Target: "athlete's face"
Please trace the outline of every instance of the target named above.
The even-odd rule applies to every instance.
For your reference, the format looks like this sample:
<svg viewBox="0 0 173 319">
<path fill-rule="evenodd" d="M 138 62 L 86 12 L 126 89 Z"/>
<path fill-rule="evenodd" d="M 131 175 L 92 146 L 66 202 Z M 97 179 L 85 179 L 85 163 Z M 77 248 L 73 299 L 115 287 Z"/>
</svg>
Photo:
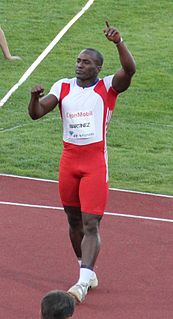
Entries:
<svg viewBox="0 0 173 319">
<path fill-rule="evenodd" d="M 79 55 L 76 62 L 76 75 L 77 79 L 83 80 L 83 81 L 87 80 L 91 80 L 92 81 L 96 79 L 101 67 L 97 65 L 96 57 L 94 52 L 84 51 L 82 51 Z"/>
</svg>

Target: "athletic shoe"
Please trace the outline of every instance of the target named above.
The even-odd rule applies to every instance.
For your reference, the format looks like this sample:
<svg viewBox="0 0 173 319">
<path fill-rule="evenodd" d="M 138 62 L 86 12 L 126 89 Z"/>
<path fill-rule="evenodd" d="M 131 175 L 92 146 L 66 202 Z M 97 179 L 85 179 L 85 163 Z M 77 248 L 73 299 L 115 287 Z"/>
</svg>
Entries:
<svg viewBox="0 0 173 319">
<path fill-rule="evenodd" d="M 98 280 L 95 272 L 93 272 L 93 274 L 88 284 L 86 283 L 77 283 L 68 290 L 68 292 L 76 298 L 78 302 L 83 302 L 87 294 L 89 289 L 93 289 L 97 287 L 98 285 Z"/>
<path fill-rule="evenodd" d="M 69 289 L 68 292 L 69 293 L 74 297 L 76 298 L 79 303 L 80 301 L 80 303 L 84 301 L 86 294 L 87 296 L 88 288 L 89 288 L 88 284 L 84 283 L 77 283 Z"/>
<path fill-rule="evenodd" d="M 96 288 L 98 285 L 98 280 L 95 272 L 93 272 L 93 274 L 89 282 L 89 288 L 94 289 L 92 288 Z"/>
</svg>

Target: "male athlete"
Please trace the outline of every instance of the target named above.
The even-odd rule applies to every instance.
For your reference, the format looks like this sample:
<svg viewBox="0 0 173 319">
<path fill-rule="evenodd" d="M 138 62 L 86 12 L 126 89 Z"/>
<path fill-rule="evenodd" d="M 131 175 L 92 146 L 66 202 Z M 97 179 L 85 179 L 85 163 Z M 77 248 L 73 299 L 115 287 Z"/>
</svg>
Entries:
<svg viewBox="0 0 173 319">
<path fill-rule="evenodd" d="M 60 162 L 59 175 L 59 190 L 63 206 L 68 218 L 70 239 L 75 253 L 78 259 L 80 266 L 80 271 L 79 278 L 76 284 L 68 290 L 80 303 L 84 300 L 89 288 L 95 288 L 98 284 L 98 280 L 96 274 L 93 269 L 100 249 L 100 245 L 99 224 L 103 215 L 107 199 L 108 189 L 107 155 L 106 140 L 106 134 L 108 126 L 115 104 L 118 94 L 128 89 L 136 69 L 134 59 L 123 41 L 119 32 L 115 27 L 111 27 L 106 21 L 105 35 L 113 44 L 118 51 L 121 67 L 114 75 L 110 75 L 100 79 L 98 75 L 102 67 L 103 61 L 103 57 L 97 50 L 89 48 L 83 50 L 79 55 L 76 62 L 76 77 L 71 79 L 65 78 L 56 82 L 52 87 L 48 95 L 42 97 L 44 89 L 40 86 L 34 87 L 31 92 L 31 99 L 29 105 L 29 114 L 33 120 L 38 119 L 54 109 L 58 104 L 63 122 L 63 140 L 64 146 Z"/>
</svg>

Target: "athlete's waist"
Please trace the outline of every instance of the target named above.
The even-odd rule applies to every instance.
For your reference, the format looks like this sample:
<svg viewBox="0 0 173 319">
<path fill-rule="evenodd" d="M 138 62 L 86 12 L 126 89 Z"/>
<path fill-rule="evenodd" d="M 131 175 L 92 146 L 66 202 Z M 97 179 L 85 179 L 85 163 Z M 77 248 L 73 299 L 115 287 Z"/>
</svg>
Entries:
<svg viewBox="0 0 173 319">
<path fill-rule="evenodd" d="M 70 143 L 64 141 L 63 143 L 64 145 L 64 151 L 69 151 L 73 153 L 80 153 L 84 154 L 85 152 L 88 153 L 100 152 L 104 153 L 105 151 L 105 145 L 104 141 L 97 142 L 83 145 L 79 145 Z"/>
</svg>

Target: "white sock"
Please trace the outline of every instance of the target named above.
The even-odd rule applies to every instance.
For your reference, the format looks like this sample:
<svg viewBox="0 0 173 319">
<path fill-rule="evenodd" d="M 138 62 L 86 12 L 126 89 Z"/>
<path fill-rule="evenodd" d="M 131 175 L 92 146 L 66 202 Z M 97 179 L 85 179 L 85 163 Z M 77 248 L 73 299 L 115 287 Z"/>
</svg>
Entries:
<svg viewBox="0 0 173 319">
<path fill-rule="evenodd" d="M 90 280 L 93 274 L 93 271 L 87 268 L 80 268 L 80 276 L 78 282 L 79 283 L 89 283 Z"/>
<path fill-rule="evenodd" d="M 82 263 L 81 259 L 78 259 L 79 266 L 81 267 L 81 263 Z"/>
</svg>

